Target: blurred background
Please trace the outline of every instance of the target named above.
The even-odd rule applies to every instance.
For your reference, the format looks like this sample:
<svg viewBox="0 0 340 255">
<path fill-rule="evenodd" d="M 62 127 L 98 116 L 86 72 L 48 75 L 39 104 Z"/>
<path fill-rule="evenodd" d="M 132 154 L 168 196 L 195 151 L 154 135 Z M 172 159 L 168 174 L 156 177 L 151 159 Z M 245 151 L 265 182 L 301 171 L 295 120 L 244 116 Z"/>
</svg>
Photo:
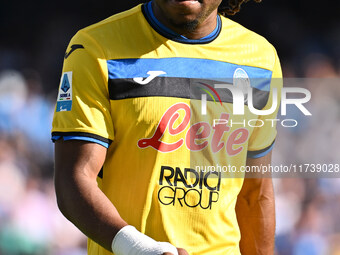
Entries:
<svg viewBox="0 0 340 255">
<path fill-rule="evenodd" d="M 86 254 L 86 239 L 74 226 L 65 219 L 57 209 L 53 185 L 53 146 L 50 140 L 51 122 L 64 55 L 68 42 L 78 30 L 137 4 L 141 1 L 107 1 L 103 0 L 49 1 L 35 0 L 37 1 L 1 1 L 0 6 L 0 204 L 0 255 L 29 255 L 38 254 L 76 255 Z M 293 1 L 275 0 L 264 0 L 261 4 L 250 2 L 244 5 L 240 13 L 231 18 L 264 36 L 276 47 L 281 60 L 284 76 L 288 78 L 294 77 L 327 80 L 332 82 L 306 87 L 311 90 L 313 98 L 311 105 L 314 118 L 305 119 L 301 118 L 301 125 L 295 129 L 280 128 L 276 147 L 273 156 L 273 164 L 310 163 L 340 163 L 340 83 L 340 1 L 297 0 Z M 278 255 L 307 255 L 340 254 L 340 179 L 334 178 L 274 178 L 276 197 L 277 224 L 276 251 Z"/>
</svg>

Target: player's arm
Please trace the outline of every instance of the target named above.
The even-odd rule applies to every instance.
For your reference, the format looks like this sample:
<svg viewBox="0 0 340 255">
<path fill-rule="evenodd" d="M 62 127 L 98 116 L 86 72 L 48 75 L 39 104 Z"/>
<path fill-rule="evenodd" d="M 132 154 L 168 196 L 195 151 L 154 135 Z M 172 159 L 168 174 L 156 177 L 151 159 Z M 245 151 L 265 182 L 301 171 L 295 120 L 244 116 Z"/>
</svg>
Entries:
<svg viewBox="0 0 340 255">
<path fill-rule="evenodd" d="M 55 186 L 58 205 L 62 213 L 84 233 L 90 238 L 108 250 L 112 251 L 113 239 L 121 233 L 122 228 L 125 227 L 124 234 L 120 234 L 117 250 L 123 250 L 123 252 L 117 252 L 119 255 L 124 253 L 124 244 L 131 248 L 135 249 L 131 254 L 162 254 L 162 252 L 146 253 L 142 253 L 143 249 L 155 250 L 170 251 L 175 248 L 168 243 L 158 243 L 154 240 L 142 234 L 129 225 L 122 219 L 117 210 L 111 202 L 102 191 L 98 188 L 96 180 L 98 174 L 101 169 L 105 159 L 107 149 L 104 147 L 95 143 L 74 140 L 68 141 L 64 141 L 61 139 L 55 142 Z M 178 249 L 178 255 L 187 255 L 186 251 L 182 249 Z M 140 242 L 140 245 L 131 245 L 131 239 L 135 239 L 135 244 Z M 129 241 L 123 239 L 128 236 Z M 176 254 L 167 252 L 166 254 Z"/>
<path fill-rule="evenodd" d="M 248 173 L 244 179 L 244 183 L 237 200 L 236 208 L 236 212 L 241 234 L 240 248 L 242 255 L 270 255 L 274 254 L 275 220 L 275 209 L 273 185 L 270 176 L 263 177 L 263 175 L 257 174 L 252 174 Z M 247 158 L 247 166 L 256 166 L 267 165 L 271 163 L 271 151 L 268 154 L 260 158 Z"/>
<path fill-rule="evenodd" d="M 86 235 L 110 251 L 113 238 L 120 229 L 128 224 L 122 219 L 114 206 L 98 187 L 96 180 L 98 174 L 104 162 L 106 155 L 106 148 L 95 143 L 80 141 L 64 141 L 61 139 L 55 142 L 55 186 L 58 205 L 62 213 Z"/>
<path fill-rule="evenodd" d="M 172 244 L 156 241 L 140 232 L 122 219 L 114 205 L 98 187 L 96 180 L 105 160 L 108 147 L 115 137 L 111 111 L 111 105 L 108 87 L 108 70 L 105 53 L 95 39 L 88 34 L 86 30 L 81 30 L 72 38 L 65 57 L 62 75 L 53 122 L 52 139 L 55 143 L 55 185 L 58 205 L 63 214 L 83 232 L 90 238 L 100 245 L 118 255 L 123 255 L 127 254 L 136 255 L 162 254 L 166 252 L 178 254 L 176 249 Z"/>
</svg>

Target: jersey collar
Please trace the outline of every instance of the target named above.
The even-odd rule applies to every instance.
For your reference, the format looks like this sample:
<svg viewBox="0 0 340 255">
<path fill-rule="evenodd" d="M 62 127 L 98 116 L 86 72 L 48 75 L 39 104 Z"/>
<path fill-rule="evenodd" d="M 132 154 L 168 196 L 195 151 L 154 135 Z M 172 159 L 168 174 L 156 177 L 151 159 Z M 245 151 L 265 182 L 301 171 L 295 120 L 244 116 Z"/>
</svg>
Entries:
<svg viewBox="0 0 340 255">
<path fill-rule="evenodd" d="M 167 27 L 160 22 L 158 21 L 153 12 L 152 7 L 152 1 L 150 1 L 142 5 L 142 11 L 145 17 L 148 22 L 153 28 L 156 31 L 163 36 L 174 41 L 182 43 L 193 44 L 203 44 L 208 43 L 214 40 L 219 34 L 221 30 L 221 19 L 219 15 L 217 15 L 217 25 L 215 29 L 208 35 L 202 38 L 198 39 L 189 39 L 182 35 L 178 34 Z"/>
</svg>

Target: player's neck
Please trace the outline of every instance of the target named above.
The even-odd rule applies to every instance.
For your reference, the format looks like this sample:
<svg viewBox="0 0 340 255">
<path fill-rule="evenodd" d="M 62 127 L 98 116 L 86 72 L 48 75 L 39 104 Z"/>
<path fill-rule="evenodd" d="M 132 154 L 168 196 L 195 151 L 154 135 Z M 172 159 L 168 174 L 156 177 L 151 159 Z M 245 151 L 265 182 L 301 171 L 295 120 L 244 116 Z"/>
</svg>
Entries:
<svg viewBox="0 0 340 255">
<path fill-rule="evenodd" d="M 162 23 L 165 26 L 176 33 L 185 37 L 189 39 L 194 39 L 194 40 L 203 38 L 207 36 L 214 31 L 217 25 L 217 10 L 211 13 L 206 19 L 195 26 L 194 24 L 188 24 L 188 26 L 177 26 L 172 22 L 165 17 L 167 16 L 163 14 L 161 9 L 155 4 L 152 9 L 153 9 L 154 15 L 158 21 Z"/>
</svg>

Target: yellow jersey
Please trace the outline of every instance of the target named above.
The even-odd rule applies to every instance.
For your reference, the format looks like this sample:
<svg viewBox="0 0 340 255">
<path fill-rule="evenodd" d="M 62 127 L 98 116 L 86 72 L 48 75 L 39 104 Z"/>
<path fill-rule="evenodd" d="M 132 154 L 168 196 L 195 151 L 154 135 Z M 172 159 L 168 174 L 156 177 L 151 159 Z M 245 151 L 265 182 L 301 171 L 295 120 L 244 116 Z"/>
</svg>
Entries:
<svg viewBox="0 0 340 255">
<path fill-rule="evenodd" d="M 276 135 L 275 122 L 266 119 L 275 119 L 278 106 L 270 114 L 265 116 L 253 113 L 249 107 L 250 103 L 258 110 L 269 110 L 273 103 L 273 88 L 281 89 L 281 82 L 274 82 L 274 78 L 281 78 L 281 69 L 275 49 L 262 37 L 225 17 L 217 16 L 217 27 L 210 35 L 199 40 L 191 40 L 172 32 L 155 19 L 150 2 L 113 16 L 79 31 L 72 39 L 66 53 L 53 122 L 52 139 L 78 139 L 98 143 L 108 148 L 106 159 L 98 179 L 98 185 L 115 206 L 124 220 L 142 232 L 158 241 L 167 241 L 178 247 L 184 247 L 191 255 L 239 255 L 240 234 L 235 211 L 236 200 L 243 183 L 243 174 L 227 171 L 227 167 L 237 169 L 245 165 L 247 157 L 260 157 L 271 151 Z M 87 252 L 92 255 L 106 255 L 111 253 L 90 239 Z M 243 96 L 241 113 L 235 114 L 235 100 L 240 91 Z M 230 89 L 221 88 L 225 84 L 238 89 L 235 93 Z"/>
</svg>

